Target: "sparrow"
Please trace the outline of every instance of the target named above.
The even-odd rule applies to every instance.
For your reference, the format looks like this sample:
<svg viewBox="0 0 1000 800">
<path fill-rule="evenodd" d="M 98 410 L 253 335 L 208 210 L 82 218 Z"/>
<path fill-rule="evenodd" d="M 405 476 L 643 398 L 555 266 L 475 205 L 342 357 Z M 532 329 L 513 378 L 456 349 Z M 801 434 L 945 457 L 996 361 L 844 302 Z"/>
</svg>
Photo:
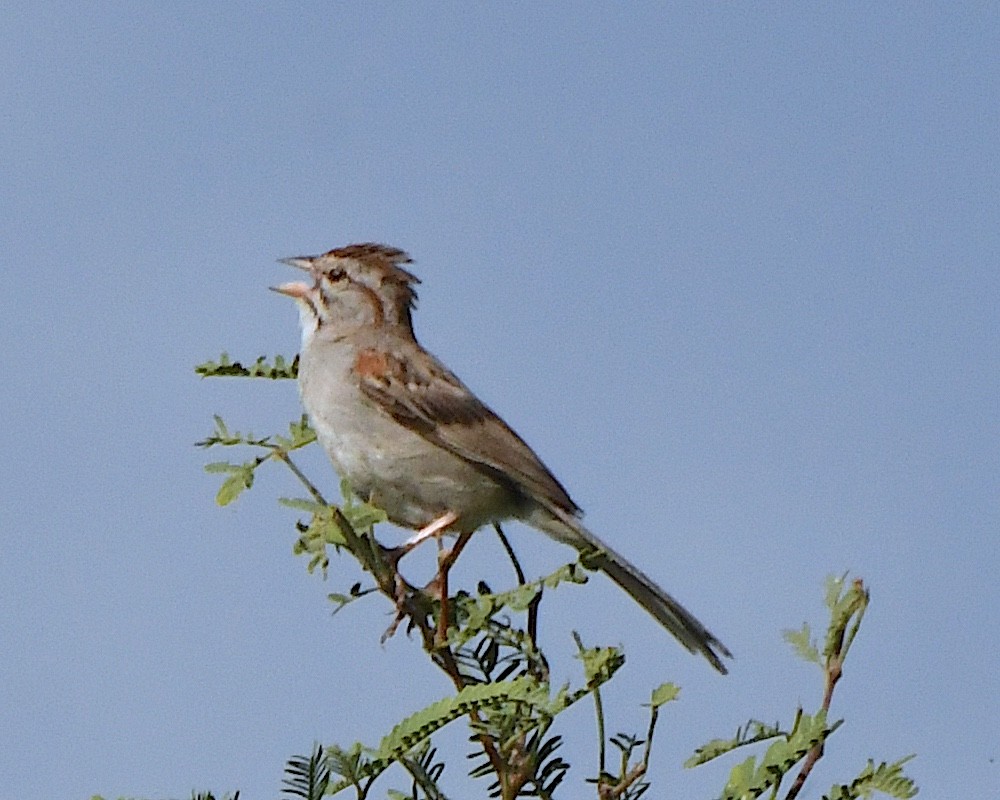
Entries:
<svg viewBox="0 0 1000 800">
<path fill-rule="evenodd" d="M 405 251 L 374 242 L 339 247 L 323 254 L 282 259 L 282 263 L 304 270 L 309 280 L 271 287 L 297 302 L 302 336 L 298 380 L 301 399 L 318 439 L 339 474 L 359 497 L 383 509 L 392 523 L 418 532 L 411 542 L 442 534 L 469 534 L 485 525 L 517 519 L 580 552 L 588 565 L 605 573 L 691 652 L 702 654 L 718 672 L 728 672 L 721 659 L 732 654 L 705 626 L 655 582 L 583 525 L 581 508 L 523 439 L 415 339 L 412 320 L 418 280 L 405 266 L 413 262 Z"/>
</svg>

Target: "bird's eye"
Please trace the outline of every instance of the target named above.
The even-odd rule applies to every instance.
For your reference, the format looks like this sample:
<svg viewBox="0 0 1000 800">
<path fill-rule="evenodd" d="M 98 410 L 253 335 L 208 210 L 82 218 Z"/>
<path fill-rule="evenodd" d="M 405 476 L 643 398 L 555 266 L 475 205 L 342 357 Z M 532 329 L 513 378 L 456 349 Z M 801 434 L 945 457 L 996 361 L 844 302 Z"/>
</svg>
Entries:
<svg viewBox="0 0 1000 800">
<path fill-rule="evenodd" d="M 329 280 L 334 281 L 338 281 L 344 278 L 345 274 L 343 269 L 334 267 L 328 270 L 325 275 Z"/>
</svg>

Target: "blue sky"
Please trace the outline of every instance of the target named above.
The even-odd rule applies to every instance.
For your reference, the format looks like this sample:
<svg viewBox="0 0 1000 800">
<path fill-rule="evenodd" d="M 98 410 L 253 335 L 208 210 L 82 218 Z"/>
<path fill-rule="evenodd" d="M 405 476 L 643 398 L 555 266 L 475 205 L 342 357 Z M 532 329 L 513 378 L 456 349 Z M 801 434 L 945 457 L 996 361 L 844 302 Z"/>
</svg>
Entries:
<svg viewBox="0 0 1000 800">
<path fill-rule="evenodd" d="M 1000 10 L 992 3 L 706 4 L 96 4 L 8 3 L 1 33 L 3 286 L 0 331 L 8 363 L 0 403 L 8 434 L 0 476 L 4 545 L 0 580 L 0 800 L 104 796 L 186 797 L 192 788 L 241 789 L 246 800 L 277 796 L 285 760 L 319 742 L 377 741 L 397 719 L 448 692 L 403 636 L 379 646 L 387 608 L 373 599 L 331 619 L 324 595 L 356 580 L 346 567 L 324 584 L 291 555 L 294 516 L 274 502 L 296 486 L 274 469 L 234 506 L 219 510 L 197 441 L 210 431 L 213 412 L 257 434 L 279 431 L 300 412 L 292 384 L 198 380 L 192 366 L 216 355 L 293 354 L 299 343 L 295 309 L 265 288 L 288 277 L 275 259 L 373 239 L 408 249 L 422 282 L 417 335 L 531 443 L 587 512 L 587 523 L 684 601 L 737 655 L 725 680 L 679 648 L 605 579 L 555 593 L 545 614 L 553 652 L 572 652 L 565 630 L 625 647 L 629 661 L 612 696 L 615 729 L 641 730 L 648 689 L 669 678 L 685 690 L 664 718 L 652 776 L 656 793 L 711 797 L 731 764 L 689 772 L 678 766 L 703 740 L 728 734 L 749 717 L 789 720 L 796 704 L 818 704 L 820 680 L 780 642 L 781 629 L 823 620 L 822 579 L 847 570 L 869 583 L 874 601 L 833 708 L 846 719 L 816 777 L 816 795 L 875 759 L 920 755 L 908 768 L 927 796 L 990 796 L 1000 784 L 997 746 L 1000 573 L 999 169 Z M 541 575 L 572 555 L 531 530 L 510 530 L 528 570 Z M 495 573 L 496 548 L 485 534 L 461 559 L 468 581 Z M 576 787 L 594 772 L 592 735 L 571 744 Z M 332 491 L 336 480 L 318 451 L 304 461 Z"/>
</svg>

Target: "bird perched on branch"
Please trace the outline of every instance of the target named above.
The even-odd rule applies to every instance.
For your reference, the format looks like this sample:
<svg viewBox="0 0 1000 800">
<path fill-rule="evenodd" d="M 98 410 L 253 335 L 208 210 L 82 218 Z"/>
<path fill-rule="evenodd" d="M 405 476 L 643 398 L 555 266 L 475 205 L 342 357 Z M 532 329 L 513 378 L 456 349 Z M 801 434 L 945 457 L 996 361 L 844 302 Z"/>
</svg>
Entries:
<svg viewBox="0 0 1000 800">
<path fill-rule="evenodd" d="M 368 242 L 338 248 L 321 255 L 290 258 L 282 262 L 306 271 L 309 281 L 284 283 L 274 289 L 298 302 L 302 332 L 299 384 L 302 400 L 320 442 L 338 472 L 358 495 L 384 510 L 394 524 L 418 531 L 411 543 L 446 532 L 467 536 L 484 525 L 518 519 L 584 554 L 589 565 L 606 573 L 685 647 L 704 656 L 721 674 L 727 671 L 720 657 L 732 657 L 727 648 L 699 621 L 652 580 L 580 523 L 581 510 L 530 447 L 438 360 L 418 343 L 411 328 L 417 278 L 402 265 L 412 261 L 403 250 Z"/>
</svg>

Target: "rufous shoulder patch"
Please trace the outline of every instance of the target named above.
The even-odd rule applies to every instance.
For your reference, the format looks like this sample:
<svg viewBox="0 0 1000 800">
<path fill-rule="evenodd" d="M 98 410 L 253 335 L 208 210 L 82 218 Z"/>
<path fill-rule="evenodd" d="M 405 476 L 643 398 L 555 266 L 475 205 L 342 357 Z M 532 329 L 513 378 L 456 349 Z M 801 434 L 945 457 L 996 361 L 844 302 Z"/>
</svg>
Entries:
<svg viewBox="0 0 1000 800">
<path fill-rule="evenodd" d="M 388 372 L 389 366 L 389 360 L 386 354 L 376 350 L 370 349 L 360 351 L 355 359 L 354 366 L 354 371 L 361 376 L 378 379 L 384 378 Z"/>
</svg>

